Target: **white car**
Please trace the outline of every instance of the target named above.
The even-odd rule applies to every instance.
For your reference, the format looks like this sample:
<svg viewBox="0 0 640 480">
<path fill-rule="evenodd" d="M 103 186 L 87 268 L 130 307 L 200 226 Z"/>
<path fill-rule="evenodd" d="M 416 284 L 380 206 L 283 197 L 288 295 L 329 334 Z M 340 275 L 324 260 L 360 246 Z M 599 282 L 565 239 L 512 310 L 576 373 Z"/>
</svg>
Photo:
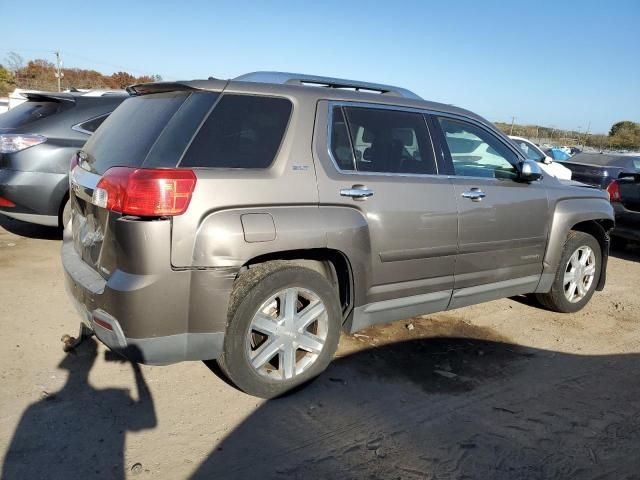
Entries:
<svg viewBox="0 0 640 480">
<path fill-rule="evenodd" d="M 542 150 L 529 140 L 521 137 L 513 136 L 508 137 L 524 152 L 528 159 L 534 160 L 539 163 L 542 170 L 547 174 L 563 180 L 571 180 L 571 170 L 557 162 L 545 154 Z"/>
</svg>

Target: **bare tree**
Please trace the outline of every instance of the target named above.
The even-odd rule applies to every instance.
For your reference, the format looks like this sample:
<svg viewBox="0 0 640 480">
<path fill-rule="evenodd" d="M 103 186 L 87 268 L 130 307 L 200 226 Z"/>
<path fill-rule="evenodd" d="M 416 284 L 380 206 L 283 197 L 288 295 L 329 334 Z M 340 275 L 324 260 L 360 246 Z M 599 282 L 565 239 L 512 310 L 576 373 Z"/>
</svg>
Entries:
<svg viewBox="0 0 640 480">
<path fill-rule="evenodd" d="M 24 66 L 24 60 L 22 56 L 15 52 L 9 52 L 5 58 L 6 65 L 9 71 L 10 71 L 14 74 Z"/>
</svg>

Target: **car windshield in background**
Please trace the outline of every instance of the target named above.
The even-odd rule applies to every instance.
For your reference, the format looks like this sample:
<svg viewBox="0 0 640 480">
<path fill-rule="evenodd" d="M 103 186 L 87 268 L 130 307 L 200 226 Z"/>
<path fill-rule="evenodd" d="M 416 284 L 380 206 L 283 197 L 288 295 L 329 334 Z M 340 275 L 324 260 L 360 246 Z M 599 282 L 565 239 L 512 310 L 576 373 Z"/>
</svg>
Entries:
<svg viewBox="0 0 640 480">
<path fill-rule="evenodd" d="M 525 154 L 528 159 L 536 161 L 541 161 L 545 159 L 545 155 L 532 144 L 526 141 L 517 139 L 513 139 L 513 141 Z"/>
<path fill-rule="evenodd" d="M 44 118 L 56 113 L 60 110 L 61 106 L 59 102 L 51 101 L 28 101 L 2 114 L 0 117 L 0 129 L 15 129 L 33 122 Z"/>
</svg>

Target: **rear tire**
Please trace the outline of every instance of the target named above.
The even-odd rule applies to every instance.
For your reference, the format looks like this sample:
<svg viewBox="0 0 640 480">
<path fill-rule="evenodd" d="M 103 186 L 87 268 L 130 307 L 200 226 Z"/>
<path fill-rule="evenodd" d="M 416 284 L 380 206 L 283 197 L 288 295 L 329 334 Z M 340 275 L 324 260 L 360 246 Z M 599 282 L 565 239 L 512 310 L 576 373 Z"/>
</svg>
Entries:
<svg viewBox="0 0 640 480">
<path fill-rule="evenodd" d="M 600 243 L 591 235 L 578 231 L 570 231 L 565 242 L 558 269 L 551 289 L 548 293 L 536 294 L 536 298 L 541 305 L 553 311 L 564 313 L 572 313 L 581 310 L 590 300 L 598 283 L 602 266 L 602 257 Z"/>
<path fill-rule="evenodd" d="M 231 295 L 223 353 L 217 361 L 220 368 L 233 384 L 248 394 L 264 398 L 276 397 L 316 377 L 327 368 L 337 348 L 339 338 L 342 314 L 336 290 L 324 276 L 314 270 L 283 261 L 271 261 L 251 268 L 237 279 Z"/>
</svg>

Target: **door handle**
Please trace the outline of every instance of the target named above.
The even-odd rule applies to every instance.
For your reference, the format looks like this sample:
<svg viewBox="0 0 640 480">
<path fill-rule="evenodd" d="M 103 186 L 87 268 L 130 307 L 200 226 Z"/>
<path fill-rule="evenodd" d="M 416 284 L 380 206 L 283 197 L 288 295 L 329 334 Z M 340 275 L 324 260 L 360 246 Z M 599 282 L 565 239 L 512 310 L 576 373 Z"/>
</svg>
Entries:
<svg viewBox="0 0 640 480">
<path fill-rule="evenodd" d="M 350 197 L 356 199 L 363 200 L 374 195 L 374 191 L 369 189 L 362 185 L 355 185 L 350 188 L 340 189 L 340 196 Z"/>
<path fill-rule="evenodd" d="M 464 192 L 462 193 L 462 197 L 471 199 L 472 201 L 477 202 L 481 201 L 482 199 L 486 197 L 485 193 L 479 189 L 474 187 L 469 191 Z"/>
</svg>

